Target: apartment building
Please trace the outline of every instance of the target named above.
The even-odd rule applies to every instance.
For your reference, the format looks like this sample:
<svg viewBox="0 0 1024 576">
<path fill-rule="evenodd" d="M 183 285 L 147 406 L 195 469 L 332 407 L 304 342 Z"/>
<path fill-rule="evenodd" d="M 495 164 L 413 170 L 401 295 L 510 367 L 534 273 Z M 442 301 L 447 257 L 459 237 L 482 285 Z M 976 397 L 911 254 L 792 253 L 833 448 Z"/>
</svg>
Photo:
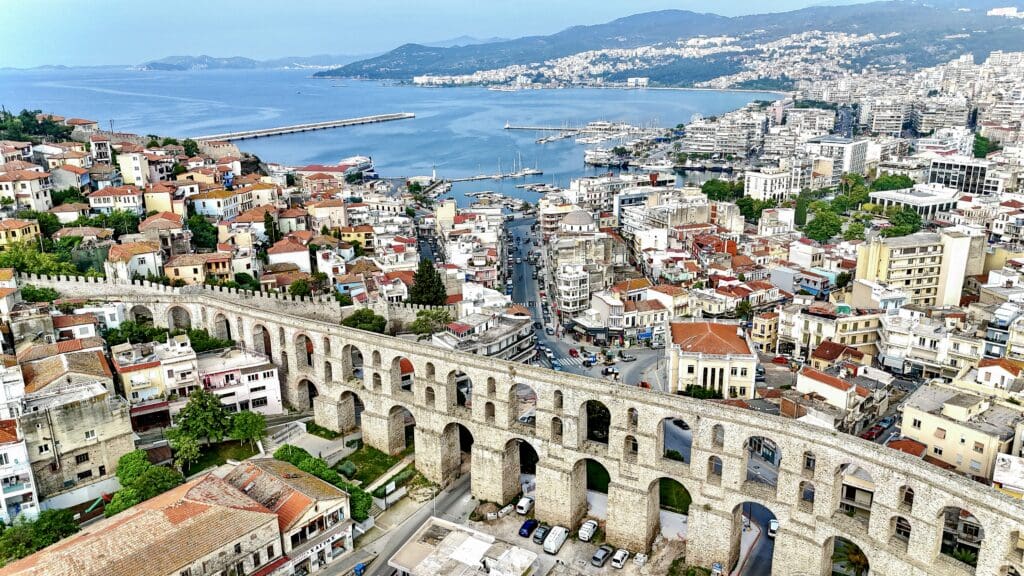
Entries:
<svg viewBox="0 0 1024 576">
<path fill-rule="evenodd" d="M 151 173 L 146 152 L 138 151 L 122 151 L 116 158 L 119 170 L 126 184 L 143 188 L 147 187 L 151 182 L 150 177 Z"/>
<path fill-rule="evenodd" d="M 145 215 L 146 211 L 144 200 L 144 195 L 141 189 L 133 185 L 124 185 L 126 186 L 107 187 L 87 195 L 91 211 L 102 214 L 108 214 L 117 210 L 131 212 L 141 217 Z"/>
<path fill-rule="evenodd" d="M 514 306 L 499 314 L 473 313 L 447 325 L 443 331 L 433 334 L 431 341 L 433 345 L 446 349 L 476 354 L 516 362 L 526 361 L 535 355 L 536 338 L 531 317 L 520 307 Z"/>
<path fill-rule="evenodd" d="M 132 406 L 131 412 L 133 427 L 137 430 L 160 426 L 170 426 L 171 401 L 184 400 L 191 391 L 199 387 L 198 369 L 196 355 L 186 334 L 171 337 L 166 343 L 125 343 L 111 347 L 111 356 L 124 396 Z"/>
<path fill-rule="evenodd" d="M 208 352 L 197 356 L 197 366 L 200 384 L 207 390 L 218 396 L 229 412 L 252 411 L 267 415 L 275 415 L 283 412 L 279 377 L 277 367 L 265 356 L 256 352 L 234 348 Z"/>
<path fill-rule="evenodd" d="M 799 190 L 794 192 L 790 170 L 785 168 L 766 168 L 759 171 L 745 171 L 744 176 L 744 195 L 762 201 L 767 201 L 771 200 L 780 201 L 787 199 Z"/>
<path fill-rule="evenodd" d="M 53 207 L 51 196 L 53 185 L 51 173 L 33 170 L 15 170 L 10 172 L 0 173 L 0 198 L 9 199 L 19 210 L 46 211 Z"/>
<path fill-rule="evenodd" d="M 957 231 L 945 231 L 941 233 L 917 233 L 902 237 L 884 238 L 877 237 L 858 246 L 858 252 L 856 277 L 905 291 L 910 295 L 911 303 L 924 306 L 941 305 L 959 305 L 964 281 L 968 273 L 968 260 L 974 256 L 976 263 L 981 254 L 972 254 L 972 237 Z"/>
<path fill-rule="evenodd" d="M 755 397 L 755 372 L 757 361 L 755 349 L 740 325 L 735 323 L 693 321 L 689 322 L 669 322 L 668 327 L 668 340 L 665 350 L 668 372 L 669 391 L 673 393 L 683 393 L 693 388 L 699 388 L 716 392 L 724 398 L 742 398 L 751 399 Z"/>
<path fill-rule="evenodd" d="M 0 519 L 7 525 L 11 525 L 20 517 L 27 519 L 34 519 L 40 511 L 35 482 L 26 443 L 17 420 L 11 418 L 0 420 L 0 486 L 2 493 L 0 500 Z"/>
<path fill-rule="evenodd" d="M 1004 190 L 1005 181 L 1001 178 L 996 177 L 992 162 L 967 156 L 948 156 L 932 159 L 928 172 L 928 183 L 939 184 L 947 188 L 952 188 L 969 195 L 978 195 L 1001 194 Z"/>
<path fill-rule="evenodd" d="M 828 341 L 853 348 L 865 355 L 872 357 L 877 355 L 878 332 L 883 314 L 881 310 L 854 308 L 848 305 L 817 302 L 809 305 L 797 303 L 779 308 L 778 333 L 779 350 L 792 350 L 797 357 L 810 358 L 811 352 L 819 347 L 823 342 Z"/>
<path fill-rule="evenodd" d="M 924 378 L 938 378 L 953 379 L 965 366 L 977 364 L 983 356 L 984 343 L 973 326 L 964 323 L 962 318 L 951 316 L 945 318 L 925 316 L 918 312 L 905 309 L 881 316 L 878 341 L 879 354 L 878 359 L 882 366 L 895 373 Z"/>
<path fill-rule="evenodd" d="M 0 252 L 8 246 L 19 242 L 34 243 L 39 241 L 39 227 L 36 221 L 23 220 L 15 218 L 6 218 L 0 221 Z"/>
<path fill-rule="evenodd" d="M 955 208 L 962 194 L 958 189 L 945 187 L 940 184 L 917 184 L 908 189 L 871 192 L 869 195 L 871 203 L 878 204 L 887 209 L 891 207 L 916 211 L 925 220 L 930 220 Z"/>
</svg>

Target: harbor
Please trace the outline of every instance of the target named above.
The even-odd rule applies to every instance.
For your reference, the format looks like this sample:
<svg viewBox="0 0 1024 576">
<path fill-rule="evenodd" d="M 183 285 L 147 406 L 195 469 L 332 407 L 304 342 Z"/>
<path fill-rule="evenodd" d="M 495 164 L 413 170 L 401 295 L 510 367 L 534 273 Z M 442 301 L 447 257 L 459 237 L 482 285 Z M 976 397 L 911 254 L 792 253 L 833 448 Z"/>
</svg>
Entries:
<svg viewBox="0 0 1024 576">
<path fill-rule="evenodd" d="M 292 125 L 273 128 L 259 129 L 193 137 L 192 139 L 198 142 L 207 141 L 231 141 L 257 138 L 312 131 L 386 122 L 415 118 L 415 113 L 392 113 L 354 118 Z"/>
</svg>

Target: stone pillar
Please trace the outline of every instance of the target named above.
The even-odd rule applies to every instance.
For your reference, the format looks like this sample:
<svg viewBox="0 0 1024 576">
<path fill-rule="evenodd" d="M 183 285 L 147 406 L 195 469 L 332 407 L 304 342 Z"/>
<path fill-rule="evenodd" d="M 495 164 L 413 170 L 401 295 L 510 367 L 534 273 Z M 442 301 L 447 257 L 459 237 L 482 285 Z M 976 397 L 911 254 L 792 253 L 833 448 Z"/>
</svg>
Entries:
<svg viewBox="0 0 1024 576">
<path fill-rule="evenodd" d="M 496 503 L 500 506 L 510 503 L 521 491 L 521 486 L 519 480 L 519 456 L 517 447 L 513 444 L 510 448 L 501 451 L 490 449 L 477 442 L 472 446 L 471 472 L 473 480 L 472 485 L 473 496 L 478 500 Z"/>
<path fill-rule="evenodd" d="M 782 576 L 801 576 L 820 573 L 815 568 L 822 562 L 823 554 L 821 545 L 799 534 L 795 531 L 787 530 L 784 525 L 775 539 L 773 558 L 772 574 Z M 872 566 L 872 574 L 876 573 L 874 564 Z"/>
<path fill-rule="evenodd" d="M 739 523 L 734 523 L 732 513 L 709 508 L 693 503 L 690 507 L 688 516 L 686 564 L 709 567 L 716 562 L 722 563 L 727 569 L 733 543 L 738 537 Z"/>
<path fill-rule="evenodd" d="M 364 411 L 361 416 L 362 424 L 362 438 L 364 443 L 386 453 L 391 454 L 400 450 L 401 445 L 394 447 L 398 449 L 393 450 L 389 418 L 386 416 Z"/>
<path fill-rule="evenodd" d="M 553 525 L 560 525 L 571 529 L 575 527 L 577 522 L 586 513 L 586 483 L 585 472 L 581 474 L 582 484 L 575 478 L 571 469 L 567 471 L 560 468 L 553 467 L 542 460 L 537 464 L 536 474 L 537 484 L 536 518 L 541 521 Z"/>
<path fill-rule="evenodd" d="M 354 427 L 354 416 L 346 427 L 345 411 L 342 405 L 342 401 L 336 401 L 324 395 L 315 397 L 313 402 L 314 408 L 314 422 L 318 425 L 329 429 L 336 432 L 344 432 Z M 349 398 L 349 403 L 354 404 L 350 395 Z"/>
<path fill-rule="evenodd" d="M 636 551 L 647 551 L 656 534 L 659 523 L 659 499 L 654 495 L 649 495 L 648 492 L 613 482 L 609 485 L 606 536 L 607 541 L 614 546 Z"/>
<path fill-rule="evenodd" d="M 415 448 L 416 468 L 429 480 L 443 487 L 449 484 L 460 476 L 460 455 L 457 434 L 447 433 L 440 434 L 417 427 L 415 434 Z"/>
</svg>

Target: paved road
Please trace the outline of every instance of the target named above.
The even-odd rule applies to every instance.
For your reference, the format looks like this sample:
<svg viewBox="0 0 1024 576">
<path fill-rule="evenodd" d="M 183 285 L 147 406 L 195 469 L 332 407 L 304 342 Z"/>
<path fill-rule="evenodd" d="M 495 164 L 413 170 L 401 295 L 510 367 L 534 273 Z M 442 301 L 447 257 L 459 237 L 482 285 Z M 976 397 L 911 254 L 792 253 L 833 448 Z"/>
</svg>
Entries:
<svg viewBox="0 0 1024 576">
<path fill-rule="evenodd" d="M 744 576 L 771 576 L 775 540 L 767 536 L 768 524 L 774 516 L 767 508 L 757 505 L 750 505 L 749 514 L 753 522 L 761 528 L 761 535 L 755 544 L 753 550 L 740 574 Z"/>
<path fill-rule="evenodd" d="M 367 549 L 376 552 L 378 556 L 372 568 L 367 572 L 368 576 L 389 576 L 393 569 L 388 566 L 387 562 L 417 529 L 421 527 L 429 517 L 434 515 L 461 524 L 465 522 L 476 503 L 472 498 L 470 492 L 470 476 L 467 474 L 439 494 L 433 502 L 428 502 L 404 522 L 368 546 Z"/>
</svg>

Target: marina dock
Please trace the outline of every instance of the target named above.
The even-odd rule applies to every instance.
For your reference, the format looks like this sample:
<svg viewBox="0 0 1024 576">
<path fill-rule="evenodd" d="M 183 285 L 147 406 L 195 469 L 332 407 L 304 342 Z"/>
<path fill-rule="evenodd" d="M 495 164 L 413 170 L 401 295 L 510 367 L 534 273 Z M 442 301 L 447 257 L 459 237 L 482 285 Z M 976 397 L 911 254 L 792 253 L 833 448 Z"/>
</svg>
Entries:
<svg viewBox="0 0 1024 576">
<path fill-rule="evenodd" d="M 196 141 L 230 141 L 256 138 L 303 132 L 393 121 L 416 118 L 414 113 L 392 113 L 354 118 L 270 128 L 226 133 L 194 137 L 192 139 Z"/>
</svg>

